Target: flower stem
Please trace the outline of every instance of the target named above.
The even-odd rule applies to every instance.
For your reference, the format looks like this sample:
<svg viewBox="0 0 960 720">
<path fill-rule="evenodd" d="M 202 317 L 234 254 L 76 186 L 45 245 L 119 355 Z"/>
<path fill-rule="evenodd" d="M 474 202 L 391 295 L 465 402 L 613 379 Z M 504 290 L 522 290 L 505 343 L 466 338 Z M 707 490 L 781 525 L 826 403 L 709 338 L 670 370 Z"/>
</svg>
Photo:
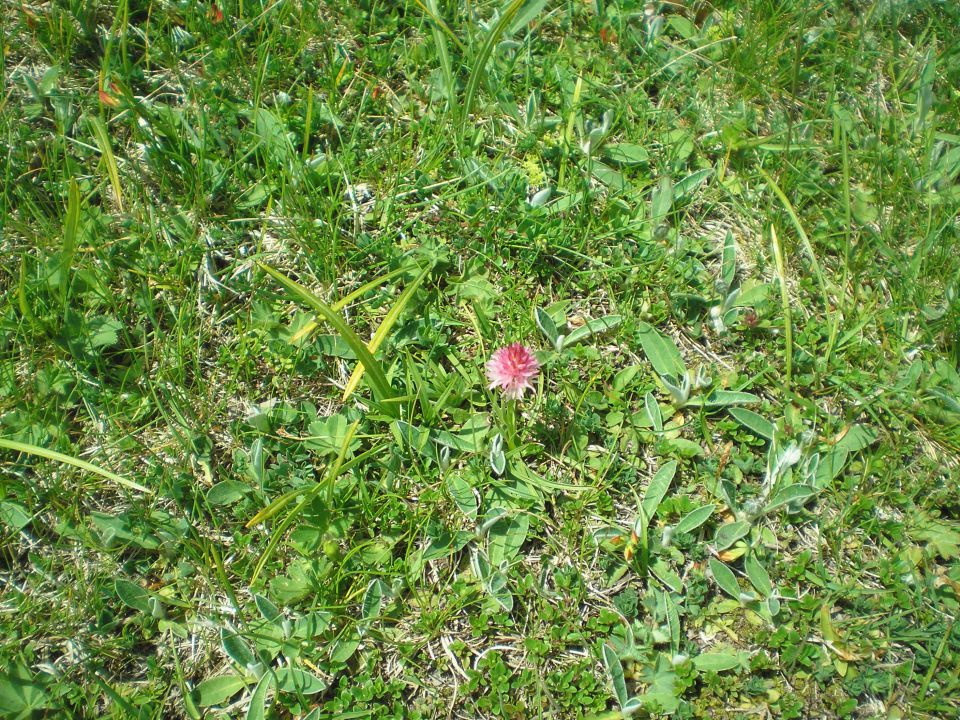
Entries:
<svg viewBox="0 0 960 720">
<path fill-rule="evenodd" d="M 503 406 L 503 416 L 507 445 L 509 450 L 515 449 L 518 443 L 516 427 L 516 411 L 517 401 L 512 399 L 506 401 Z"/>
</svg>

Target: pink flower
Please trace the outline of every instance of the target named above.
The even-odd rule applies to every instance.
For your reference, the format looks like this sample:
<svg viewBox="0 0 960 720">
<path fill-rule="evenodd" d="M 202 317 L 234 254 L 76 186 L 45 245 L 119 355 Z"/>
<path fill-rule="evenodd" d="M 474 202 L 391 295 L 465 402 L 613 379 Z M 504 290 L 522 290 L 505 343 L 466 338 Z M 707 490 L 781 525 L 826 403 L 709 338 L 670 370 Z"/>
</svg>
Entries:
<svg viewBox="0 0 960 720">
<path fill-rule="evenodd" d="M 536 375 L 540 366 L 532 351 L 521 343 L 515 343 L 499 349 L 494 353 L 486 365 L 487 376 L 490 381 L 489 390 L 498 387 L 503 388 L 504 396 L 508 399 L 519 399 L 527 388 L 532 389 L 531 381 Z"/>
</svg>

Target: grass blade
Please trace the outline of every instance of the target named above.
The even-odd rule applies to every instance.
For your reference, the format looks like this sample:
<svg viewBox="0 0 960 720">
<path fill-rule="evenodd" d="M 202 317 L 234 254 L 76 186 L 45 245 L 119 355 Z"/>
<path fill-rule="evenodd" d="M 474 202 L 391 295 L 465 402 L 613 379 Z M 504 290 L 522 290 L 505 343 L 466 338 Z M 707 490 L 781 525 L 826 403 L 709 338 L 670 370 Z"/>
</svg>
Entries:
<svg viewBox="0 0 960 720">
<path fill-rule="evenodd" d="M 60 292 L 61 300 L 65 311 L 67 302 L 73 260 L 76 253 L 80 211 L 80 202 L 79 189 L 75 179 L 71 178 L 68 191 L 68 201 L 67 212 L 64 224 L 63 239 L 60 264 Z"/>
<path fill-rule="evenodd" d="M 391 279 L 407 272 L 407 268 L 399 268 L 376 278 L 352 291 L 329 307 L 336 312 L 338 312 L 355 300 L 364 294 L 376 288 Z M 289 342 L 294 344 L 311 333 L 319 326 L 319 322 L 315 319 L 305 324 L 295 335 L 290 338 Z"/>
<path fill-rule="evenodd" d="M 101 152 L 103 161 L 106 166 L 108 176 L 114 191 L 118 211 L 123 212 L 123 204 L 121 187 L 117 165 L 110 141 L 107 128 L 103 121 L 97 117 L 90 117 L 89 122 L 96 142 Z"/>
<path fill-rule="evenodd" d="M 414 281 L 407 286 L 381 323 L 367 346 L 371 355 L 377 351 L 404 310 L 429 273 L 429 266 L 421 272 Z M 359 383 L 364 373 L 364 367 L 363 363 L 358 363 L 349 379 L 342 396 L 342 400 L 346 401 Z"/>
<path fill-rule="evenodd" d="M 461 131 L 466 127 L 480 83 L 485 74 L 485 68 L 495 47 L 503 34 L 511 26 L 515 16 L 527 0 L 512 0 L 505 8 L 496 23 L 489 31 L 476 59 L 465 90 L 461 121 Z"/>
<path fill-rule="evenodd" d="M 322 481 L 317 483 L 305 493 L 303 499 L 290 512 L 273 532 L 270 541 L 258 560 L 249 582 L 252 586 L 284 537 L 286 532 L 295 520 L 320 492 L 327 488 L 328 502 L 332 505 L 334 486 L 337 478 L 344 469 L 344 461 L 346 453 L 359 425 L 359 420 L 353 423 L 348 430 L 341 445 L 337 458 L 329 468 Z"/>
<path fill-rule="evenodd" d="M 395 395 L 380 364 L 371 354 L 367 347 L 346 323 L 340 314 L 314 295 L 311 291 L 270 266 L 257 262 L 258 266 L 286 288 L 291 294 L 314 310 L 318 315 L 331 324 L 349 346 L 370 375 L 370 381 L 375 399 L 379 402 L 385 402 L 393 399 Z"/>
<path fill-rule="evenodd" d="M 124 487 L 148 494 L 153 493 L 150 489 L 116 474 L 85 461 L 53 450 L 30 444 L 0 438 L 0 448 L 3 448 L 36 456 L 64 463 L 108 479 Z"/>
<path fill-rule="evenodd" d="M 763 168 L 758 168 L 760 173 L 768 183 L 786 211 L 801 241 L 804 251 L 807 255 L 818 281 L 828 316 L 830 313 L 829 300 L 826 287 L 826 283 L 823 272 L 815 253 L 811 242 L 804 229 L 802 224 L 791 203 L 779 186 Z"/>
<path fill-rule="evenodd" d="M 444 31 L 439 22 L 440 13 L 436 0 L 425 0 L 429 16 L 434 20 L 431 24 L 431 29 L 446 87 L 448 107 L 452 107 L 455 101 L 456 91 L 455 80 Z"/>
<path fill-rule="evenodd" d="M 786 271 L 782 249 L 774 227 L 770 225 L 771 237 L 775 263 L 779 281 L 782 307 L 784 315 L 785 358 L 785 388 L 788 392 L 791 386 L 792 374 L 793 341 L 792 326 L 792 317 L 788 292 L 786 284 Z"/>
</svg>

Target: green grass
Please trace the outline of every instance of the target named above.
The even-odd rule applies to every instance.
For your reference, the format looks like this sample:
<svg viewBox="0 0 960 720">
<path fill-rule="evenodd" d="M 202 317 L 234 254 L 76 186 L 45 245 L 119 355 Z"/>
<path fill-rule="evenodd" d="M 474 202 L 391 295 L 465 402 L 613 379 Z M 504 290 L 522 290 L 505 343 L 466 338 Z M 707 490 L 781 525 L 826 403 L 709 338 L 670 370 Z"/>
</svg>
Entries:
<svg viewBox="0 0 960 720">
<path fill-rule="evenodd" d="M 680 6 L 622 2 L 231 2 L 222 4 L 65 1 L 4 7 L 0 110 L 0 590 L 0 717 L 405 717 L 948 718 L 960 713 L 960 125 L 960 14 L 951 2 L 746 2 Z M 536 390 L 513 405 L 488 388 L 483 365 L 495 348 L 518 340 L 536 349 L 542 363 Z"/>
</svg>

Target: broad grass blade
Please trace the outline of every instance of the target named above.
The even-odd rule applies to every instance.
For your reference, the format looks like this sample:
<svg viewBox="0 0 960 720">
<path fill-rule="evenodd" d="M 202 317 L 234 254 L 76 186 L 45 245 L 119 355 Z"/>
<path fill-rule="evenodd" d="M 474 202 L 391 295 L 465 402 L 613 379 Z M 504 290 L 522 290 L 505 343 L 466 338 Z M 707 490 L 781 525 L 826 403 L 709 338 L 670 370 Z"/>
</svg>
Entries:
<svg viewBox="0 0 960 720">
<path fill-rule="evenodd" d="M 381 323 L 367 347 L 370 354 L 375 353 L 386 338 L 399 317 L 423 282 L 429 272 L 429 267 L 421 272 L 414 281 L 407 286 Z M 356 388 L 364 372 L 364 366 L 361 361 L 355 368 L 343 392 L 342 400 L 346 401 Z"/>
<path fill-rule="evenodd" d="M 331 324 L 349 346 L 370 375 L 370 382 L 375 397 L 380 403 L 393 399 L 395 395 L 380 364 L 373 356 L 362 341 L 345 322 L 341 315 L 317 297 L 309 290 L 277 270 L 263 263 L 257 265 L 285 287 L 291 294 L 314 310 L 318 315 Z"/>
<path fill-rule="evenodd" d="M 85 461 L 62 453 L 34 445 L 0 438 L 0 447 L 15 451 L 38 456 L 64 463 L 95 474 L 110 480 L 122 486 L 148 494 L 153 493 L 150 489 L 137 483 Z"/>
</svg>

